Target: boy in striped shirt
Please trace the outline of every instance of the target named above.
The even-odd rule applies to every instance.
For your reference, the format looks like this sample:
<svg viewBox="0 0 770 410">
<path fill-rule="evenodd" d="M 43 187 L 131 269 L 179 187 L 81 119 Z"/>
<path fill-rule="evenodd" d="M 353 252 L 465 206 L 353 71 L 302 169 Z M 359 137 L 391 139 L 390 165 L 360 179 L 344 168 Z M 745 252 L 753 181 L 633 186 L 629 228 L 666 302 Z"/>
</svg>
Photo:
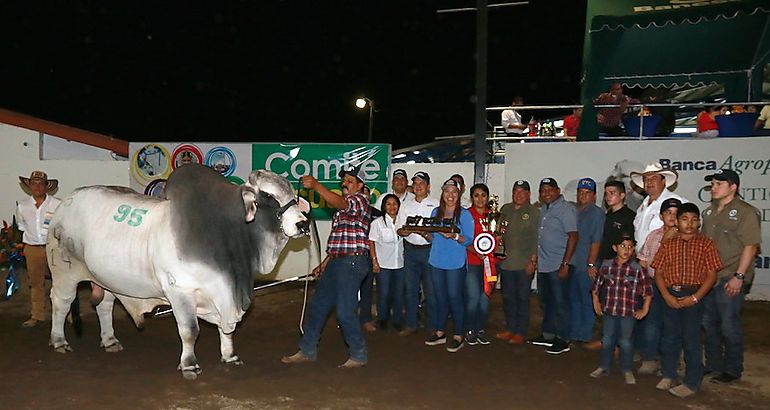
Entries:
<svg viewBox="0 0 770 410">
<path fill-rule="evenodd" d="M 652 285 L 644 270 L 634 257 L 635 241 L 632 234 L 622 234 L 613 241 L 612 247 L 617 255 L 613 260 L 604 260 L 592 290 L 593 304 L 596 314 L 603 317 L 603 332 L 600 366 L 589 375 L 595 378 L 608 375 L 612 360 L 615 346 L 620 346 L 620 367 L 627 385 L 636 383 L 632 369 L 633 349 L 631 338 L 636 321 L 645 317 L 648 313 L 652 297 Z M 641 309 L 636 309 L 640 300 L 644 301 Z"/>
</svg>

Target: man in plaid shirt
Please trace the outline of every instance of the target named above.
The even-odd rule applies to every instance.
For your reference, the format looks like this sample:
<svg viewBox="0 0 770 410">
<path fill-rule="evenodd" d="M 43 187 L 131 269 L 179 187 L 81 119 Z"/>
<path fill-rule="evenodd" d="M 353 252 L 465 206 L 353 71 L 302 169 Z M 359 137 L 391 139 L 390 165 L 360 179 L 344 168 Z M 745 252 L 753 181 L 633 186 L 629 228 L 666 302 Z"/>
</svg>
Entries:
<svg viewBox="0 0 770 410">
<path fill-rule="evenodd" d="M 318 344 L 322 330 L 332 308 L 336 308 L 336 315 L 349 351 L 349 359 L 339 367 L 347 368 L 362 367 L 368 362 L 368 356 L 365 341 L 356 313 L 358 302 L 357 295 L 362 282 L 371 268 L 368 237 L 371 214 L 369 199 L 362 194 L 366 175 L 360 165 L 340 171 L 342 195 L 330 191 L 311 176 L 302 177 L 301 182 L 304 188 L 314 190 L 329 204 L 337 209 L 333 217 L 332 228 L 327 244 L 327 257 L 311 272 L 317 276 L 323 272 L 312 298 L 307 323 L 299 343 L 299 351 L 293 355 L 281 358 L 283 363 L 300 363 L 316 360 Z"/>
<path fill-rule="evenodd" d="M 700 219 L 700 211 L 694 203 L 685 203 L 679 206 L 677 213 L 677 227 L 680 234 L 662 243 L 650 266 L 655 269 L 655 281 L 665 303 L 663 319 L 663 331 L 661 343 L 661 368 L 663 377 L 656 387 L 683 398 L 694 395 L 700 386 L 703 375 L 703 347 L 700 341 L 700 331 L 704 313 L 704 304 L 699 303 L 711 290 L 716 282 L 716 272 L 721 269 L 722 265 L 715 243 L 707 237 L 699 233 Z M 677 374 L 677 367 L 682 349 L 684 353 L 686 373 L 682 384 L 672 388 L 673 381 Z"/>
<path fill-rule="evenodd" d="M 599 316 L 603 316 L 603 330 L 600 366 L 589 375 L 595 378 L 608 375 L 615 346 L 620 345 L 620 367 L 627 384 L 635 384 L 635 378 L 632 371 L 633 348 L 631 337 L 636 321 L 644 318 L 649 310 L 652 297 L 651 283 L 643 269 L 633 257 L 635 246 L 633 234 L 628 233 L 614 239 L 612 246 L 617 256 L 612 260 L 604 260 L 592 290 L 594 311 Z M 638 310 L 636 308 L 640 299 L 644 300 L 642 308 Z"/>
</svg>

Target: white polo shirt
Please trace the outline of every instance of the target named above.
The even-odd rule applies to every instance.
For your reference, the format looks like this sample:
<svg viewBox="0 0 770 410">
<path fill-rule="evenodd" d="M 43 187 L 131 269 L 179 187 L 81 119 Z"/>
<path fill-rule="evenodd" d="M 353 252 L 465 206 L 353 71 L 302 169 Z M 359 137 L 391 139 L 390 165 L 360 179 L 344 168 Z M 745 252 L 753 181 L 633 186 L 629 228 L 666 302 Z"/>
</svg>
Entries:
<svg viewBox="0 0 770 410">
<path fill-rule="evenodd" d="M 396 225 L 400 228 L 406 224 L 407 217 L 414 216 L 431 217 L 434 208 L 439 207 L 439 200 L 428 196 L 419 202 L 413 197 L 404 201 L 401 205 L 398 216 Z M 427 245 L 430 243 L 417 233 L 413 233 L 404 238 L 404 239 L 411 244 L 416 245 Z"/>
<path fill-rule="evenodd" d="M 369 239 L 375 243 L 375 247 L 378 263 L 381 268 L 390 269 L 399 269 L 404 267 L 404 251 L 403 238 L 396 234 L 397 227 L 395 223 L 388 214 L 381 217 L 377 217 L 371 222 L 369 235 Z"/>
</svg>

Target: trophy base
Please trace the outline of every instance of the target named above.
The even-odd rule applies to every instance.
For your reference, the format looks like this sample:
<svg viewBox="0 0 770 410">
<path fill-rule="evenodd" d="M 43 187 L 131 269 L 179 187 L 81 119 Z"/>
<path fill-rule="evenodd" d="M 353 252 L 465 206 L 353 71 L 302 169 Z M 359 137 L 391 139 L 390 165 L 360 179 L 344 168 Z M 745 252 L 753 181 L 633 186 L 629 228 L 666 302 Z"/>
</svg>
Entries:
<svg viewBox="0 0 770 410">
<path fill-rule="evenodd" d="M 426 232 L 449 233 L 459 233 L 460 229 L 456 226 L 448 227 L 440 227 L 412 226 L 404 226 L 403 229 L 412 232 Z"/>
</svg>

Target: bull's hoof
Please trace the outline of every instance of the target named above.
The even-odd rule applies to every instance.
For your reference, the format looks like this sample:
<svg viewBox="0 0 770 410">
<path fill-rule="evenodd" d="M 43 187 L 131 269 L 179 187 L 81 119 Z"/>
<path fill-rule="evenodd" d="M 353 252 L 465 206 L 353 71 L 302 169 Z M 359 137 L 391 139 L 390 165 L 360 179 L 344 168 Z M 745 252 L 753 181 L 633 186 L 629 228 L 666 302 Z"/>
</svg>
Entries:
<svg viewBox="0 0 770 410">
<path fill-rule="evenodd" d="M 200 369 L 199 365 L 195 364 L 197 365 L 191 366 L 181 367 L 181 364 L 178 368 L 182 373 L 183 377 L 187 380 L 196 380 L 198 375 L 201 373 L 201 369 Z"/>
<path fill-rule="evenodd" d="M 123 346 L 122 345 L 119 341 L 115 341 L 115 342 L 108 346 L 103 346 L 104 350 L 109 353 L 114 353 L 119 352 L 123 350 Z"/>
<path fill-rule="evenodd" d="M 57 347 L 54 347 L 54 351 L 58 353 L 65 354 L 69 352 L 73 352 L 73 349 L 67 344 L 62 345 Z"/>
<path fill-rule="evenodd" d="M 221 362 L 225 364 L 239 366 L 241 366 L 245 363 L 236 355 L 234 355 L 229 358 L 221 358 Z"/>
</svg>

